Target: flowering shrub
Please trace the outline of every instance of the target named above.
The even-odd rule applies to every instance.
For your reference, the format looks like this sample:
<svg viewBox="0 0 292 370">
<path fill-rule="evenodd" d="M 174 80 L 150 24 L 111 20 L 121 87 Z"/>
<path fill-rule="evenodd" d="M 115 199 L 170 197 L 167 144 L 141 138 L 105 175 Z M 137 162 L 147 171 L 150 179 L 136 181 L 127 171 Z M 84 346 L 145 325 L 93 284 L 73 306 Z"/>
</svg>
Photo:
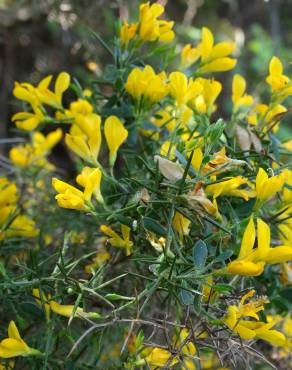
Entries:
<svg viewBox="0 0 292 370">
<path fill-rule="evenodd" d="M 52 76 L 46 76 L 37 86 L 16 82 L 13 93 L 23 107 L 11 120 L 25 137 L 25 142 L 10 148 L 7 172 L 0 177 L 1 315 L 0 369 L 41 369 L 245 369 L 288 368 L 292 339 L 291 319 L 292 201 L 292 173 L 289 163 L 292 141 L 281 142 L 277 135 L 280 122 L 289 113 L 283 102 L 292 94 L 292 83 L 285 74 L 282 62 L 275 56 L 271 59 L 266 80 L 267 95 L 264 102 L 247 92 L 244 76 L 234 73 L 232 84 L 232 114 L 223 120 L 218 98 L 224 86 L 215 73 L 232 70 L 236 66 L 235 43 L 228 41 L 216 42 L 213 34 L 206 26 L 202 29 L 200 41 L 196 45 L 186 44 L 177 56 L 174 23 L 162 19 L 164 9 L 159 3 L 140 5 L 140 15 L 136 23 L 123 23 L 112 47 L 100 40 L 113 59 L 113 64 L 106 66 L 102 80 L 85 89 L 65 71 L 58 75 L 52 88 Z M 64 173 L 50 162 L 49 153 L 63 139 L 75 166 Z M 173 68 L 175 58 L 179 60 L 179 67 Z"/>
</svg>

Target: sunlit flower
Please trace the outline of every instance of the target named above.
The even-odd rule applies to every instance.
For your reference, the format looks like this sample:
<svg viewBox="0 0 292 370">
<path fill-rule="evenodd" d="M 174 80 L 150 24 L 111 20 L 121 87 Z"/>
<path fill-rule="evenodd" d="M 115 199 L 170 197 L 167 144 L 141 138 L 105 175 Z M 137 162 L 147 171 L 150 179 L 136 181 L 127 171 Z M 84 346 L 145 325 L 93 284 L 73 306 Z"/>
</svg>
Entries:
<svg viewBox="0 0 292 370">
<path fill-rule="evenodd" d="M 285 181 L 285 177 L 282 173 L 276 176 L 269 177 L 265 170 L 261 168 L 260 168 L 256 177 L 256 182 L 255 187 L 256 195 L 257 199 L 256 208 L 260 207 L 261 205 L 273 196 L 282 189 Z"/>
<path fill-rule="evenodd" d="M 106 119 L 104 126 L 104 133 L 109 150 L 109 163 L 112 168 L 116 160 L 118 150 L 119 150 L 120 146 L 124 143 L 128 136 L 128 131 L 118 117 L 114 116 L 111 116 Z"/>
<path fill-rule="evenodd" d="M 191 223 L 191 221 L 180 213 L 178 212 L 176 212 L 173 218 L 172 223 L 172 224 L 174 228 L 178 233 L 181 239 L 184 238 L 182 237 L 189 234 L 189 230 Z"/>
<path fill-rule="evenodd" d="M 215 111 L 216 109 L 215 101 L 219 95 L 222 89 L 222 87 L 221 83 L 213 79 L 196 78 L 198 79 L 194 80 L 202 86 L 202 90 L 200 94 L 196 97 L 192 105 L 199 113 L 206 113 L 209 115 Z"/>
<path fill-rule="evenodd" d="M 225 324 L 234 332 L 238 334 L 241 338 L 245 340 L 256 339 L 261 339 L 266 341 L 273 345 L 282 346 L 286 344 L 286 338 L 284 334 L 276 330 L 271 330 L 276 323 L 276 321 L 272 321 L 268 323 L 258 321 L 259 320 L 258 312 L 264 310 L 264 304 L 268 302 L 263 298 L 258 299 L 250 302 L 249 303 L 245 303 L 246 300 L 254 295 L 255 291 L 253 290 L 243 296 L 238 306 L 232 305 L 228 306 L 228 310 L 227 314 L 224 319 Z M 243 320 L 244 317 L 252 317 L 257 321 Z"/>
<path fill-rule="evenodd" d="M 120 38 L 122 45 L 126 45 L 125 46 L 135 37 L 137 31 L 138 25 L 139 24 L 129 24 L 125 21 L 121 27 L 120 34 Z"/>
<path fill-rule="evenodd" d="M 140 5 L 140 10 L 138 31 L 140 40 L 145 41 L 154 41 L 171 42 L 174 37 L 174 33 L 172 30 L 174 22 L 170 22 L 162 20 L 158 20 L 158 17 L 163 14 L 164 8 L 162 5 L 157 3 L 151 4 L 148 2 Z"/>
<path fill-rule="evenodd" d="M 63 305 L 51 299 L 51 295 L 46 296 L 44 292 L 40 291 L 37 287 L 32 290 L 32 293 L 37 303 L 40 307 L 44 308 L 47 320 L 49 320 L 51 311 L 58 315 L 63 316 L 68 318 L 72 317 L 81 318 L 83 317 L 88 318 L 98 318 L 101 316 L 96 312 L 86 312 L 80 307 L 75 307 L 75 305 Z"/>
<path fill-rule="evenodd" d="M 235 50 L 236 44 L 232 42 L 221 42 L 214 45 L 214 38 L 212 32 L 207 28 L 203 26 L 202 32 L 202 36 L 201 41 L 198 47 L 201 57 L 201 66 L 198 71 L 201 74 L 213 72 L 220 72 L 227 71 L 234 68 L 236 64 L 237 60 L 227 57 Z"/>
<path fill-rule="evenodd" d="M 76 155 L 80 157 L 85 161 L 95 166 L 99 165 L 98 164 L 98 158 L 100 150 L 101 142 L 101 127 L 100 129 L 101 121 L 100 116 L 94 113 L 90 113 L 84 116 L 80 114 L 75 116 L 75 124 L 71 127 L 70 134 L 66 134 L 65 141 L 70 150 L 72 150 Z"/>
<path fill-rule="evenodd" d="M 55 145 L 61 140 L 62 136 L 62 132 L 61 128 L 51 132 L 46 136 L 39 132 L 35 132 L 32 136 L 32 140 L 31 144 L 19 145 L 12 148 L 9 153 L 9 157 L 13 164 L 18 167 L 23 168 L 30 166 L 42 167 L 50 170 L 54 168 L 46 159 L 46 157 L 50 152 Z"/>
<path fill-rule="evenodd" d="M 232 87 L 232 94 L 233 110 L 235 113 L 242 107 L 247 107 L 251 106 L 253 102 L 253 98 L 252 96 L 245 93 L 246 89 L 246 82 L 244 78 L 240 75 L 239 74 L 235 74 L 233 78 Z"/>
<path fill-rule="evenodd" d="M 121 224 L 121 232 L 122 236 L 118 235 L 113 229 L 106 225 L 101 225 L 100 227 L 100 231 L 109 237 L 108 242 L 114 247 L 125 249 L 126 255 L 128 256 L 132 254 L 133 244 L 133 243 L 130 239 L 130 230 L 131 230 L 128 226 Z"/>
<path fill-rule="evenodd" d="M 96 168 L 84 167 L 80 175 L 77 176 L 76 181 L 80 185 L 84 188 L 83 192 L 75 187 L 56 178 L 52 178 L 52 186 L 58 193 L 55 198 L 59 206 L 63 208 L 80 210 L 81 211 L 89 211 L 92 206 L 91 201 L 93 194 L 98 202 L 103 203 L 103 199 L 100 190 L 100 186 L 101 178 L 102 174 L 100 169 Z"/>
<path fill-rule="evenodd" d="M 275 264 L 288 261 L 292 259 L 292 246 L 284 245 L 271 248 L 270 243 L 270 228 L 265 222 L 260 219 L 257 219 L 257 248 L 254 247 L 256 236 L 256 231 L 253 219 L 253 217 L 251 217 L 243 235 L 240 251 L 237 259 L 229 263 L 227 267 L 227 271 L 232 274 L 247 276 L 258 276 L 262 274 L 264 270 L 265 264 Z"/>
<path fill-rule="evenodd" d="M 288 96 L 292 95 L 292 85 L 290 80 L 289 77 L 283 74 L 283 66 L 281 62 L 277 57 L 273 56 L 270 62 L 269 67 L 269 74 L 266 79 L 266 81 L 271 87 L 272 91 L 275 96 L 276 101 L 279 102 L 283 101 Z"/>
<path fill-rule="evenodd" d="M 171 95 L 175 100 L 177 105 L 180 107 L 194 100 L 202 91 L 202 85 L 196 80 L 188 79 L 186 75 L 180 72 L 172 72 L 169 76 L 169 90 Z"/>
<path fill-rule="evenodd" d="M 181 64 L 183 68 L 186 68 L 191 65 L 195 63 L 200 57 L 200 51 L 198 48 L 194 48 L 190 45 L 192 44 L 188 44 L 184 46 L 181 52 Z"/>
<path fill-rule="evenodd" d="M 38 355 L 42 354 L 36 349 L 32 348 L 31 349 L 21 337 L 14 321 L 10 321 L 8 328 L 8 338 L 4 339 L 0 342 L 0 358 L 10 358 L 20 356 L 26 357 L 32 355 Z"/>
<path fill-rule="evenodd" d="M 166 96 L 168 92 L 168 88 L 166 82 L 166 77 L 164 73 L 156 74 L 151 66 L 146 65 L 144 69 L 134 68 L 130 73 L 126 82 L 125 87 L 126 91 L 136 100 L 139 101 L 143 98 L 144 103 L 148 102 L 152 104 L 156 103 L 162 99 Z"/>
<path fill-rule="evenodd" d="M 213 195 L 215 199 L 216 198 L 220 196 L 229 196 L 240 197 L 247 201 L 250 198 L 254 197 L 255 195 L 254 191 L 247 188 L 248 189 L 240 189 L 241 186 L 249 184 L 249 181 L 247 179 L 240 176 L 236 176 L 236 177 L 228 179 L 221 179 L 223 180 L 213 184 L 207 186 L 205 190 L 206 190 L 207 195 Z"/>
</svg>

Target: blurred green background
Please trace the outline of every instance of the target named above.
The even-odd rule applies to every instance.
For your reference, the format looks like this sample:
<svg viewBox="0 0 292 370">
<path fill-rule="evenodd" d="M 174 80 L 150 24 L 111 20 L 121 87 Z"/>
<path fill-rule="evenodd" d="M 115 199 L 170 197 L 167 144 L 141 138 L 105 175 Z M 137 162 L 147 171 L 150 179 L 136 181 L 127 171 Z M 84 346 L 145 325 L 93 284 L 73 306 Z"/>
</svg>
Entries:
<svg viewBox="0 0 292 370">
<path fill-rule="evenodd" d="M 28 81 L 36 84 L 43 76 L 52 73 L 56 74 L 62 70 L 66 70 L 85 84 L 89 83 L 90 79 L 103 73 L 103 66 L 111 60 L 104 50 L 90 35 L 89 29 L 94 30 L 110 43 L 117 26 L 119 19 L 136 19 L 138 12 L 138 5 L 143 1 L 128 0 L 0 0 L 0 138 L 10 136 L 11 127 L 10 118 L 16 109 L 12 96 L 13 81 Z M 166 17 L 176 21 L 177 49 L 187 42 L 197 41 L 201 27 L 206 25 L 213 31 L 217 40 L 232 39 L 238 43 L 237 55 L 239 62 L 235 71 L 243 74 L 248 80 L 248 91 L 255 90 L 257 94 L 264 96 L 267 90 L 264 84 L 258 84 L 267 74 L 268 62 L 272 55 L 277 55 L 285 62 L 286 70 L 292 59 L 292 0 L 163 0 L 159 2 L 166 7 Z M 231 74 L 224 74 L 223 79 L 225 89 L 223 97 L 230 94 L 230 82 Z"/>
</svg>

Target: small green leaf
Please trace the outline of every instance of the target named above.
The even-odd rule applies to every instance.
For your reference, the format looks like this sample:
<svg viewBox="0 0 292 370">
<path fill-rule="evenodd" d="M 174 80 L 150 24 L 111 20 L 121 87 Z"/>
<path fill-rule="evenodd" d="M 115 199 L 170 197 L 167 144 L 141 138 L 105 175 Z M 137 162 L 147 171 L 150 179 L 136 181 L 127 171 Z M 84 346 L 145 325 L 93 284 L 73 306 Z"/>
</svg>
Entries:
<svg viewBox="0 0 292 370">
<path fill-rule="evenodd" d="M 206 260 L 208 254 L 208 250 L 205 242 L 201 240 L 200 240 L 198 241 L 197 241 L 193 249 L 193 259 L 194 263 L 197 268 L 201 269 L 205 266 Z"/>
<path fill-rule="evenodd" d="M 228 259 L 233 255 L 233 251 L 232 250 L 229 250 L 225 251 L 215 258 L 213 262 L 214 263 L 222 262 Z"/>
<path fill-rule="evenodd" d="M 143 217 L 143 224 L 144 228 L 160 236 L 166 236 L 166 229 L 155 220 L 151 218 L 147 217 Z"/>
<path fill-rule="evenodd" d="M 181 289 L 180 294 L 182 301 L 183 304 L 186 305 L 192 305 L 193 303 L 193 297 L 192 293 L 184 289 Z"/>
</svg>

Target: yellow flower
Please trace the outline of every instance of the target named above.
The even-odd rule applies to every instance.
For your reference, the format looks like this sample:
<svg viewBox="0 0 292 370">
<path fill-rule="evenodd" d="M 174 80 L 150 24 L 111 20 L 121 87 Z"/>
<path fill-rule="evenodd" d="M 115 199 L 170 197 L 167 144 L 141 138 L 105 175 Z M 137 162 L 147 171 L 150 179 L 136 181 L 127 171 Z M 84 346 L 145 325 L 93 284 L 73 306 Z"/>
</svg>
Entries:
<svg viewBox="0 0 292 370">
<path fill-rule="evenodd" d="M 288 86 L 290 82 L 289 78 L 283 74 L 283 66 L 281 62 L 277 57 L 273 56 L 270 62 L 269 67 L 269 74 L 267 78 L 266 77 L 266 81 L 271 87 L 273 92 L 283 91 L 283 89 L 287 89 Z"/>
<path fill-rule="evenodd" d="M 20 237 L 29 237 L 27 238 L 35 237 L 39 234 L 39 230 L 36 226 L 34 221 L 24 215 L 17 215 L 9 225 L 7 229 L 3 231 L 0 231 L 0 240 L 7 239 L 5 238 Z"/>
<path fill-rule="evenodd" d="M 282 189 L 285 181 L 285 176 L 283 176 L 283 174 L 276 175 L 278 176 L 273 176 L 269 178 L 268 175 L 264 169 L 260 168 L 256 177 L 256 181 L 255 188 L 257 200 L 255 208 L 259 207 L 270 198 L 273 196 Z"/>
<path fill-rule="evenodd" d="M 37 304 L 45 309 L 46 316 L 49 321 L 50 315 L 50 311 L 54 312 L 54 313 L 68 318 L 73 317 L 95 318 L 99 318 L 101 316 L 95 312 L 85 312 L 81 307 L 77 307 L 75 311 L 74 309 L 75 305 L 62 305 L 55 301 L 51 299 L 51 296 L 46 297 L 46 295 L 37 288 L 35 288 L 31 291 L 33 295 L 36 300 Z M 74 311 L 74 315 L 73 314 Z"/>
<path fill-rule="evenodd" d="M 174 115 L 173 108 L 172 106 L 168 106 L 163 109 L 164 110 L 160 110 L 154 114 L 156 115 L 151 119 L 151 123 L 160 128 L 166 128 L 169 132 L 173 132 L 174 128 L 175 128 L 176 122 Z"/>
<path fill-rule="evenodd" d="M 237 113 L 236 112 L 242 107 L 247 107 L 253 104 L 253 97 L 250 95 L 245 94 L 246 88 L 246 82 L 244 78 L 240 75 L 239 74 L 235 74 L 233 78 L 232 88 L 232 92 L 233 112 Z"/>
<path fill-rule="evenodd" d="M 120 33 L 120 38 L 122 45 L 124 45 L 126 46 L 129 42 L 131 40 L 135 37 L 137 31 L 138 25 L 139 24 L 130 24 L 130 25 L 126 22 L 124 22 L 121 28 Z"/>
<path fill-rule="evenodd" d="M 32 144 L 20 145 L 12 148 L 9 153 L 9 157 L 15 166 L 22 168 L 30 166 L 44 167 L 50 170 L 54 167 L 50 165 L 45 158 L 49 153 L 54 146 L 61 140 L 62 136 L 62 129 L 58 129 L 45 136 L 39 132 L 33 133 L 32 138 Z"/>
<path fill-rule="evenodd" d="M 0 177 L 0 208 L 7 205 L 12 204 L 16 202 L 18 198 L 17 193 L 17 188 L 15 183 L 14 182 L 10 182 L 6 177 Z"/>
<path fill-rule="evenodd" d="M 87 100 L 83 99 L 77 99 L 79 100 L 70 103 L 70 105 L 69 109 L 65 110 L 65 116 L 70 118 L 72 117 L 74 118 L 79 115 L 84 116 L 86 116 L 92 113 L 93 113 L 93 107 Z"/>
<path fill-rule="evenodd" d="M 84 188 L 83 192 L 75 187 L 64 182 L 56 178 L 52 178 L 52 185 L 55 190 L 59 193 L 55 198 L 59 206 L 63 208 L 80 210 L 81 211 L 89 211 L 91 208 L 91 199 L 93 194 L 98 202 L 103 203 L 103 199 L 100 190 L 100 186 L 101 178 L 102 174 L 100 168 L 94 168 L 84 167 L 81 173 L 77 176 L 76 181 L 80 185 Z"/>
<path fill-rule="evenodd" d="M 238 188 L 242 185 L 249 184 L 248 180 L 240 176 L 239 176 L 232 178 L 228 179 L 224 179 L 221 181 L 214 184 L 209 185 L 206 187 L 206 191 L 207 195 L 213 195 L 215 199 L 216 198 L 220 196 L 229 196 L 240 197 L 246 200 L 246 201 L 250 198 L 255 196 L 254 191 L 253 191 L 249 189 L 240 189 Z"/>
<path fill-rule="evenodd" d="M 0 342 L 0 358 L 10 358 L 20 356 L 40 355 L 41 353 L 37 350 L 29 347 L 26 343 L 21 337 L 17 328 L 14 322 L 15 321 L 10 321 L 8 328 L 8 338 L 4 339 Z"/>
<path fill-rule="evenodd" d="M 102 173 L 100 169 L 96 168 L 84 167 L 81 172 L 76 178 L 77 183 L 83 187 L 84 189 L 84 198 L 86 201 L 90 201 L 92 196 L 93 193 L 95 197 L 95 198 L 99 203 L 103 204 L 104 202 L 100 189 L 101 183 Z"/>
<path fill-rule="evenodd" d="M 150 368 L 152 370 L 163 367 L 167 364 L 170 359 L 172 355 L 170 351 L 156 347 L 152 348 L 148 348 L 142 352 L 142 356 L 143 357 L 145 358 L 147 364 Z M 175 358 L 171 360 L 169 365 L 172 366 L 174 365 L 179 361 Z M 145 356 L 143 356 L 147 351 L 149 353 Z"/>
<path fill-rule="evenodd" d="M 26 216 L 18 214 L 17 209 L 16 203 L 18 199 L 17 190 L 16 184 L 3 177 L 4 178 L 0 178 L 0 240 L 17 236 L 28 237 L 34 237 L 38 235 L 39 231 L 35 226 L 35 222 L 30 219 Z"/>
<path fill-rule="evenodd" d="M 96 270 L 107 262 L 111 257 L 110 253 L 107 250 L 104 245 L 99 245 L 97 249 L 97 253 L 94 258 L 93 258 L 91 263 L 86 265 L 85 268 L 85 272 L 94 274 L 95 269 Z"/>
<path fill-rule="evenodd" d="M 75 120 L 75 124 L 71 128 L 70 134 L 66 134 L 65 141 L 67 145 L 76 155 L 80 157 L 84 160 L 95 166 L 98 166 L 98 156 L 100 151 L 101 141 L 101 131 L 100 127 L 101 121 L 100 116 L 94 113 L 90 113 L 84 116 L 80 114 L 76 115 Z"/>
<path fill-rule="evenodd" d="M 35 90 L 36 95 L 41 103 L 49 105 L 55 108 L 61 108 L 62 106 L 62 101 L 63 93 L 69 88 L 70 82 L 70 76 L 69 74 L 65 72 L 61 72 L 57 77 L 54 88 L 54 92 L 49 89 L 48 86 L 52 78 L 52 76 L 48 76 L 48 83 L 44 84 L 44 86 L 41 82 Z"/>
<path fill-rule="evenodd" d="M 128 226 L 121 224 L 121 230 L 122 236 L 119 235 L 108 226 L 106 225 L 101 225 L 100 227 L 100 231 L 106 235 L 110 237 L 107 241 L 114 247 L 116 247 L 125 249 L 126 255 L 128 256 L 132 254 L 133 243 L 130 239 L 130 230 L 131 230 Z"/>
<path fill-rule="evenodd" d="M 37 107 L 36 107 L 32 110 L 34 111 L 33 113 L 27 112 L 19 112 L 13 115 L 11 119 L 15 124 L 17 128 L 25 130 L 30 131 L 34 130 L 40 123 L 44 121 L 45 117 L 41 110 Z"/>
<path fill-rule="evenodd" d="M 154 41 L 171 42 L 174 37 L 174 33 L 172 30 L 174 22 L 170 22 L 156 19 L 164 12 L 164 7 L 157 3 L 151 4 L 151 6 L 148 2 L 140 5 L 140 10 L 138 31 L 140 40 L 144 42 L 149 41 Z"/>
<path fill-rule="evenodd" d="M 172 143 L 169 141 L 165 141 L 162 145 L 160 151 L 160 155 L 163 156 L 167 157 L 171 160 L 173 160 L 175 158 L 175 154 L 176 146 Z"/>
<path fill-rule="evenodd" d="M 164 73 L 156 74 L 151 66 L 146 65 L 144 69 L 134 68 L 130 73 L 127 79 L 125 86 L 126 91 L 136 100 L 139 101 L 143 98 L 144 103 L 148 103 L 153 104 L 161 100 L 166 96 L 168 92 L 168 88 L 166 82 L 166 77 Z"/>
<path fill-rule="evenodd" d="M 181 53 L 181 64 L 183 68 L 186 68 L 191 65 L 195 63 L 200 57 L 200 50 L 197 48 L 192 48 L 191 44 L 188 44 L 184 46 Z"/>
<path fill-rule="evenodd" d="M 184 236 L 189 234 L 189 230 L 191 223 L 191 221 L 178 212 L 176 212 L 173 218 L 172 223 L 172 224 L 174 228 L 178 233 L 181 239 L 183 239 L 183 235 Z"/>
<path fill-rule="evenodd" d="M 259 126 L 257 127 L 265 132 L 271 127 L 274 132 L 278 130 L 278 123 L 282 114 L 288 111 L 283 105 L 278 104 L 273 107 L 269 107 L 268 105 L 264 104 L 257 104 L 251 112 L 247 118 L 248 124 Z"/>
<path fill-rule="evenodd" d="M 216 109 L 215 101 L 219 95 L 222 89 L 222 87 L 221 83 L 213 79 L 196 78 L 196 82 L 199 83 L 202 87 L 201 95 L 200 93 L 196 98 L 193 103 L 194 108 L 200 113 L 206 113 L 209 115 L 215 111 Z"/>
<path fill-rule="evenodd" d="M 117 157 L 117 152 L 122 144 L 124 143 L 128 136 L 128 130 L 126 129 L 125 128 L 123 124 L 118 117 L 114 116 L 111 116 L 106 119 L 104 126 L 104 132 L 106 140 L 109 150 L 109 162 L 111 167 L 113 167 Z"/>
<path fill-rule="evenodd" d="M 172 72 L 169 76 L 169 88 L 171 96 L 176 100 L 176 104 L 180 107 L 194 100 L 202 91 L 202 86 L 198 80 L 188 79 L 184 73 L 178 72 Z"/>
<path fill-rule="evenodd" d="M 258 244 L 258 248 L 253 248 L 255 243 L 256 233 L 253 217 L 251 217 L 243 235 L 240 251 L 237 259 L 229 263 L 227 267 L 227 271 L 232 274 L 247 276 L 258 276 L 262 274 L 266 263 L 270 264 L 274 264 L 288 261 L 292 259 L 292 246 L 286 246 L 284 245 L 272 248 L 270 246 L 270 228 L 265 222 L 260 219 L 257 219 L 257 227 L 258 233 L 257 238 Z"/>
<path fill-rule="evenodd" d="M 186 328 L 182 328 L 177 339 L 176 335 L 173 339 L 173 341 L 175 346 L 180 349 L 183 359 L 183 363 L 184 367 L 183 368 L 190 370 L 195 370 L 196 368 L 194 360 L 198 358 L 199 357 L 195 357 L 197 351 L 195 346 L 193 342 L 187 339 L 190 335 L 190 330 Z M 201 334 L 199 337 L 202 338 Z M 181 344 L 186 343 L 183 345 Z"/>
<path fill-rule="evenodd" d="M 14 96 L 19 99 L 28 102 L 31 106 L 33 110 L 42 104 L 47 104 L 56 108 L 62 108 L 62 98 L 63 94 L 68 88 L 70 84 L 70 78 L 69 74 L 65 72 L 61 72 L 58 76 L 55 83 L 54 92 L 49 89 L 49 85 L 52 79 L 52 75 L 50 75 L 41 80 L 37 87 L 32 86 L 31 84 L 25 83 L 16 83 L 13 92 Z"/>
<path fill-rule="evenodd" d="M 227 314 L 224 319 L 224 323 L 234 332 L 238 334 L 241 338 L 245 340 L 256 339 L 261 339 L 266 341 L 273 345 L 280 346 L 284 346 L 286 343 L 286 338 L 284 334 L 280 332 L 275 330 L 271 330 L 276 323 L 276 321 L 272 321 L 267 323 L 258 321 L 242 320 L 243 317 L 252 317 L 259 321 L 258 312 L 265 309 L 263 305 L 268 302 L 263 298 L 259 298 L 258 300 L 252 301 L 249 303 L 245 304 L 245 299 L 252 297 L 256 291 L 252 290 L 242 297 L 240 304 L 237 306 L 234 305 L 228 306 L 228 310 Z"/>
<path fill-rule="evenodd" d="M 221 42 L 215 45 L 214 44 L 214 38 L 212 32 L 207 28 L 203 26 L 202 33 L 202 38 L 198 48 L 200 52 L 201 58 L 201 66 L 198 71 L 198 73 L 222 72 L 227 71 L 234 68 L 236 64 L 237 60 L 227 57 L 235 50 L 236 44 L 232 42 Z"/>
</svg>

